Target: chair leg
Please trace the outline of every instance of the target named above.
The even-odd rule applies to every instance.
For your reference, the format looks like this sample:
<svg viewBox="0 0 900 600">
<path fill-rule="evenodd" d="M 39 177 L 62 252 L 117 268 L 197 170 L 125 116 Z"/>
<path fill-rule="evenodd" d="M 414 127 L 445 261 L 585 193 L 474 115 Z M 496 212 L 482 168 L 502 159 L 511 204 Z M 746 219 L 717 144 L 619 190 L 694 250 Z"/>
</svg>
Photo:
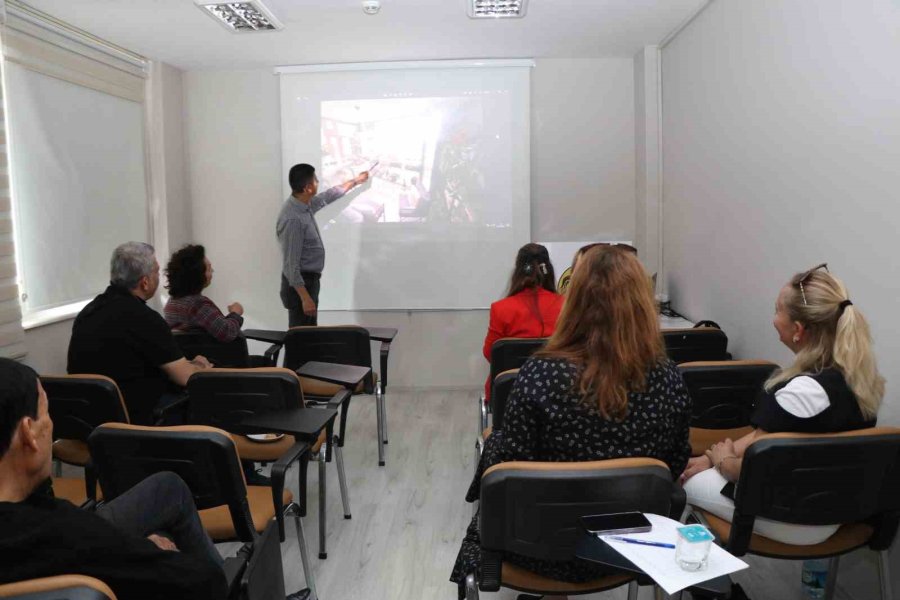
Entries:
<svg viewBox="0 0 900 600">
<path fill-rule="evenodd" d="M 466 600 L 478 600 L 479 596 L 478 588 L 476 583 L 474 574 L 470 574 L 466 576 L 465 585 L 465 589 L 466 593 L 465 596 Z"/>
<path fill-rule="evenodd" d="M 349 495 L 346 479 L 342 448 L 338 446 L 334 448 L 338 473 L 342 501 L 345 519 L 351 519 L 351 513 Z"/>
<path fill-rule="evenodd" d="M 889 558 L 889 552 L 886 550 L 878 552 L 879 577 L 881 586 L 881 600 L 893 600 L 891 576 Z"/>
<path fill-rule="evenodd" d="M 315 581 L 313 572 L 308 555 L 308 550 L 301 517 L 299 517 L 299 510 L 294 516 L 299 547 L 301 555 L 301 559 L 307 586 L 310 590 L 310 600 L 313 600 L 318 598 L 315 586 Z"/>
<path fill-rule="evenodd" d="M 637 600 L 638 596 L 638 589 L 639 587 L 636 581 L 632 580 L 628 585 L 627 592 L 627 600 Z"/>
<path fill-rule="evenodd" d="M 824 600 L 832 600 L 834 596 L 836 588 L 836 584 L 840 561 L 840 556 L 835 556 L 829 559 L 828 568 L 825 585 L 824 596 Z"/>
<path fill-rule="evenodd" d="M 388 445 L 388 425 L 386 395 L 384 390 L 382 388 L 381 392 L 382 402 L 382 424 L 383 444 Z"/>
<path fill-rule="evenodd" d="M 384 427 L 384 399 L 378 387 L 376 387 L 376 406 L 377 428 L 378 458 L 378 462 L 379 466 L 385 466 L 384 445 L 385 432 Z"/>
<path fill-rule="evenodd" d="M 319 559 L 327 559 L 326 538 L 326 466 L 324 458 L 324 453 L 321 449 L 316 458 L 318 464 L 319 482 L 318 480 L 319 510 Z"/>
<path fill-rule="evenodd" d="M 60 460 L 54 458 L 53 462 L 54 472 L 54 476 L 57 477 L 62 477 L 62 464 Z"/>
</svg>

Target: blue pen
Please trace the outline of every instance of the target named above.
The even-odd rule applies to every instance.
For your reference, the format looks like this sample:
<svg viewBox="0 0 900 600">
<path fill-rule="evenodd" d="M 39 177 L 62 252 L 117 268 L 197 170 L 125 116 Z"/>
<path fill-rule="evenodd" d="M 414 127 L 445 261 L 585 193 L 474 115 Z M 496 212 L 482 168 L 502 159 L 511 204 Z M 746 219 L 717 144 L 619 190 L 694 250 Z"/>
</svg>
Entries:
<svg viewBox="0 0 900 600">
<path fill-rule="evenodd" d="M 609 539 L 634 544 L 663 548 L 674 549 L 676 545 L 666 543 L 642 540 L 638 539 L 618 536 L 609 536 L 607 539 Z"/>
</svg>

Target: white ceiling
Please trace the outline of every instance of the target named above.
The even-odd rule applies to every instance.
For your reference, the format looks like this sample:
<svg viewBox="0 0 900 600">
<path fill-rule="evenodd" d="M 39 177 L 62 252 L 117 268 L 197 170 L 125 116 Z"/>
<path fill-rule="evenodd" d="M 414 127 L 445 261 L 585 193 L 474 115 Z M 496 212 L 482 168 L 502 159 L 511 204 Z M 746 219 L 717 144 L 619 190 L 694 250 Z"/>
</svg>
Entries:
<svg viewBox="0 0 900 600">
<path fill-rule="evenodd" d="M 382 11 L 373 17 L 362 13 L 362 0 L 263 0 L 286 28 L 279 32 L 232 34 L 201 12 L 191 0 L 25 0 L 28 4 L 95 35 L 156 60 L 160 60 L 186 70 L 267 67 L 277 65 L 429 59 L 472 58 L 631 57 L 644 45 L 656 44 L 694 12 L 705 0 L 530 0 L 525 19 L 493 20 L 470 20 L 466 13 L 466 0 L 382 0 Z"/>
</svg>

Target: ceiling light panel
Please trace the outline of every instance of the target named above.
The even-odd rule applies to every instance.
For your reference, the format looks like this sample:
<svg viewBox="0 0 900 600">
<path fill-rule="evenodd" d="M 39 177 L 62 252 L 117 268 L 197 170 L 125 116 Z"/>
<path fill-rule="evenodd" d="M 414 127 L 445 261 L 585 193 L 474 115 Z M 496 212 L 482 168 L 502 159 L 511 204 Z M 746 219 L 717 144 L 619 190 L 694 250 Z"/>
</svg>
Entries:
<svg viewBox="0 0 900 600">
<path fill-rule="evenodd" d="M 526 12 L 527 0 L 468 0 L 468 16 L 471 18 L 521 18 L 525 16 Z"/>
<path fill-rule="evenodd" d="M 265 6 L 258 0 L 251 0 L 240 2 L 217 2 L 209 0 L 195 0 L 195 4 L 202 10 L 230 31 L 237 33 L 280 30 L 284 27 Z"/>
</svg>

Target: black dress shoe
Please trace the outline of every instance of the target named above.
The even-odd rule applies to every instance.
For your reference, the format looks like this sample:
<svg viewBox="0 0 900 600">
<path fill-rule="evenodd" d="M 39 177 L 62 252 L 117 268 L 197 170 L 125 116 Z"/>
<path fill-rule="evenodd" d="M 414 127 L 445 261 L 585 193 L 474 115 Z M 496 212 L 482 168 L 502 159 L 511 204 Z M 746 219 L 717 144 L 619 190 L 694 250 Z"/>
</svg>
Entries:
<svg viewBox="0 0 900 600">
<path fill-rule="evenodd" d="M 311 593 L 309 588 L 304 588 L 286 596 L 286 600 L 306 600 L 310 597 Z"/>
</svg>

